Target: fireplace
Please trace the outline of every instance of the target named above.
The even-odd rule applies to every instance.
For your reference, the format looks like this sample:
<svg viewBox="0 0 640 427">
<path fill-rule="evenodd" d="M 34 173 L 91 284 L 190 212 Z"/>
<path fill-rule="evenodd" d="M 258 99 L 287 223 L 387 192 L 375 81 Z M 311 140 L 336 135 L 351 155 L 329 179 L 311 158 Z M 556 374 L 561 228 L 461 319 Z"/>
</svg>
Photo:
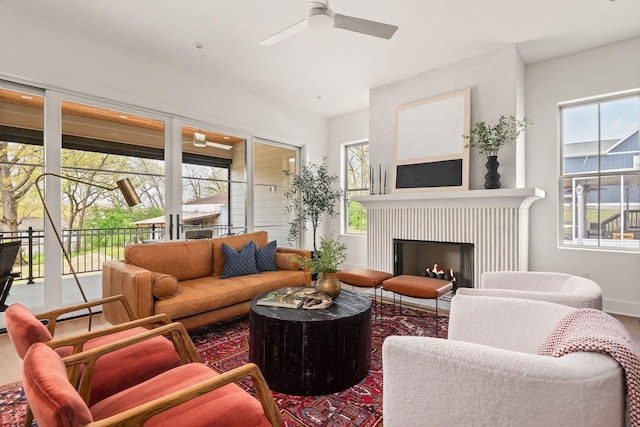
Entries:
<svg viewBox="0 0 640 427">
<path fill-rule="evenodd" d="M 472 253 L 454 274 L 460 277 L 460 286 L 478 286 L 482 273 L 486 271 L 509 270 L 528 270 L 529 222 L 529 207 L 537 200 L 544 198 L 544 191 L 536 188 L 429 192 L 358 196 L 353 198 L 367 208 L 367 268 L 397 273 L 399 264 L 403 270 L 407 262 L 404 258 L 401 263 L 394 262 L 394 240 L 437 242 L 445 244 L 460 242 L 472 246 Z M 428 264 L 438 263 L 444 268 L 457 268 L 446 266 L 450 260 L 435 258 L 417 262 L 412 273 L 404 269 L 404 274 L 420 275 Z"/>
<path fill-rule="evenodd" d="M 454 290 L 460 287 L 473 287 L 474 265 L 474 245 L 469 243 L 462 243 L 419 240 L 393 239 L 394 257 L 394 275 L 425 275 L 426 269 L 432 269 L 435 263 L 441 269 L 448 273 L 452 271 L 455 278 L 454 285 Z"/>
</svg>

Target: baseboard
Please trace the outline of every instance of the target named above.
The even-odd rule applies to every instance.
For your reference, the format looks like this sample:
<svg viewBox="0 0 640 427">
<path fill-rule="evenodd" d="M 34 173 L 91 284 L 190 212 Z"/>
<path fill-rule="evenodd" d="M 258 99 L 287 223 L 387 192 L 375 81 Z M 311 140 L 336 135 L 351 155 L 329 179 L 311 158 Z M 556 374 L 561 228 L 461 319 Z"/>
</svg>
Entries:
<svg viewBox="0 0 640 427">
<path fill-rule="evenodd" d="M 631 302 L 619 300 L 604 298 L 603 301 L 603 311 L 608 313 L 628 316 L 640 318 L 640 303 Z"/>
</svg>

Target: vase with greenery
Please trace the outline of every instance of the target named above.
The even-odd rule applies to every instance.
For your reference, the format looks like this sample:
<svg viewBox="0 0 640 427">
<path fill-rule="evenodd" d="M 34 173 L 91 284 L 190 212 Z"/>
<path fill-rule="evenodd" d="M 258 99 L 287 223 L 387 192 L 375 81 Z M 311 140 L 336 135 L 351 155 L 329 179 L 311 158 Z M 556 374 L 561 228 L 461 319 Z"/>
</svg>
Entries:
<svg viewBox="0 0 640 427">
<path fill-rule="evenodd" d="M 297 240 L 303 230 L 307 230 L 307 224 L 310 223 L 313 235 L 313 250 L 317 252 L 317 231 L 324 214 L 334 217 L 339 214 L 338 204 L 344 192 L 337 186 L 340 177 L 329 172 L 325 158 L 320 165 L 309 162 L 302 163 L 299 173 L 284 170 L 284 174 L 291 177 L 291 187 L 284 195 L 288 203 L 285 207 L 285 212 L 294 214 L 289 231 L 288 240 L 292 244 Z"/>
<path fill-rule="evenodd" d="M 500 188 L 500 175 L 497 170 L 499 165 L 497 158 L 499 150 L 505 145 L 509 143 L 515 143 L 520 134 L 526 130 L 534 122 L 524 117 L 521 121 L 513 116 L 501 115 L 496 124 L 488 124 L 483 121 L 475 124 L 468 135 L 463 136 L 467 141 L 465 148 L 474 148 L 478 149 L 479 153 L 488 155 L 486 164 L 487 172 L 485 176 L 485 189 L 491 189 Z"/>
<path fill-rule="evenodd" d="M 336 279 L 336 274 L 340 265 L 347 259 L 346 249 L 346 245 L 342 242 L 332 233 L 327 236 L 320 239 L 320 245 L 319 250 L 315 251 L 310 259 L 301 257 L 295 261 L 303 268 L 309 270 L 311 274 L 318 274 L 318 278 L 315 285 L 315 290 L 335 298 L 339 295 L 341 288 L 340 282 Z"/>
</svg>

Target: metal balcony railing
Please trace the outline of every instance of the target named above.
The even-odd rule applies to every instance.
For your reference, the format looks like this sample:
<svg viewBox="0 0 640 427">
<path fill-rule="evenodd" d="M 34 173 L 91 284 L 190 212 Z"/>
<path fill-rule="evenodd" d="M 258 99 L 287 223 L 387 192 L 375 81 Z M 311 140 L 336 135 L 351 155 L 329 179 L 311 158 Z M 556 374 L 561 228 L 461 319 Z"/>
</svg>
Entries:
<svg viewBox="0 0 640 427">
<path fill-rule="evenodd" d="M 103 262 L 113 259 L 121 259 L 124 253 L 124 249 L 128 244 L 145 241 L 159 240 L 164 238 L 164 228 L 160 227 L 151 226 L 145 227 L 103 229 L 62 229 L 61 236 L 64 244 L 69 254 L 76 273 L 83 273 L 101 271 Z M 34 280 L 44 276 L 44 230 L 27 229 L 14 232 L 1 232 L 0 237 L 0 242 L 21 240 L 21 247 L 18 258 L 14 266 L 14 272 L 21 274 L 16 280 L 25 280 L 29 284 L 34 283 Z M 67 263 L 63 263 L 63 274 L 70 274 Z"/>
</svg>

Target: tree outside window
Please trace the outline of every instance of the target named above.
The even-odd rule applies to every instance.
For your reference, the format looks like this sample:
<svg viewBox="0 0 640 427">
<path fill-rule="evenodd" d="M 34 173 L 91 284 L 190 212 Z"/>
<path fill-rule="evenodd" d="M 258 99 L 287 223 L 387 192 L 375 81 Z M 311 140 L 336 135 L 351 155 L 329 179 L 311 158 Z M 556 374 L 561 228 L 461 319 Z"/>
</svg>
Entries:
<svg viewBox="0 0 640 427">
<path fill-rule="evenodd" d="M 358 143 L 345 146 L 345 196 L 344 200 L 345 206 L 345 230 L 347 234 L 366 234 L 367 228 L 367 218 L 365 208 L 359 203 L 352 200 L 352 196 L 369 195 L 369 147 L 368 143 Z"/>
<path fill-rule="evenodd" d="M 586 102 L 564 105 L 560 107 L 562 164 L 561 188 L 562 194 L 562 233 L 561 242 L 565 245 L 570 245 L 630 249 L 640 250 L 640 92 L 621 96 L 611 96 Z"/>
</svg>

